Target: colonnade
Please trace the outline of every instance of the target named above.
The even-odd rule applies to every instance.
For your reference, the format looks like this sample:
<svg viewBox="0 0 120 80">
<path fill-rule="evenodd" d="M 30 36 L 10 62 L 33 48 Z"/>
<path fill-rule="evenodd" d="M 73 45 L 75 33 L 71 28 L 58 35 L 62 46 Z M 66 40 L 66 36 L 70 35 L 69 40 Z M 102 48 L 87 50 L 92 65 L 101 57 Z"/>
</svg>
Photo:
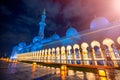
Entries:
<svg viewBox="0 0 120 80">
<path fill-rule="evenodd" d="M 97 65 L 95 66 L 99 65 L 108 66 L 113 66 L 117 67 L 120 66 L 120 35 L 115 42 L 114 40 L 113 42 L 113 40 L 109 38 L 105 38 L 102 42 L 100 42 L 96 40 L 93 40 L 89 45 L 87 42 L 83 42 L 80 44 L 75 44 L 72 46 L 70 45 L 53 48 L 51 48 L 40 50 L 35 52 L 31 52 L 19 54 L 17 56 L 17 60 L 31 61 L 40 62 L 53 63 L 68 64 L 72 64 L 89 65 Z M 104 46 L 106 47 L 102 48 L 100 47 L 104 45 Z M 117 47 L 116 44 L 119 44 Z M 115 43 L 116 42 L 118 43 Z"/>
</svg>

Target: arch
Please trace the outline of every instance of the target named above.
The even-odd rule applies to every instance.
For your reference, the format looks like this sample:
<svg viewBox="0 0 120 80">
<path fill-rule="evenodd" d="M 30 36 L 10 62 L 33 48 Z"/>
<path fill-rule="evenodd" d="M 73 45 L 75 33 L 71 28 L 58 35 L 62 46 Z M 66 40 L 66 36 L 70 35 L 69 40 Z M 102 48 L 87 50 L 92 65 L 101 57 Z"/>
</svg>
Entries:
<svg viewBox="0 0 120 80">
<path fill-rule="evenodd" d="M 36 58 L 38 62 L 39 56 L 39 51 L 36 51 Z"/>
<path fill-rule="evenodd" d="M 120 44 L 120 36 L 117 38 L 117 42 Z"/>
<path fill-rule="evenodd" d="M 96 46 L 100 47 L 100 43 L 97 41 L 95 40 L 91 42 L 91 47 L 94 48 Z"/>
<path fill-rule="evenodd" d="M 42 55 L 44 55 L 44 50 L 42 50 Z"/>
<path fill-rule="evenodd" d="M 99 61 L 97 61 L 97 59 L 99 55 L 100 54 L 96 54 L 101 52 L 100 51 L 100 43 L 98 41 L 94 40 L 91 42 L 92 52 L 94 61 L 95 60 L 94 64 L 97 65 L 98 65 Z M 100 52 L 98 52 L 98 51 L 99 51 Z M 98 55 L 98 56 L 97 57 L 97 55 Z"/>
<path fill-rule="evenodd" d="M 105 38 L 103 41 L 103 45 L 105 45 L 109 47 L 113 44 L 114 44 L 114 41 L 113 40 L 109 38 Z"/>
<path fill-rule="evenodd" d="M 65 47 L 63 45 L 61 48 L 61 61 L 62 63 L 66 63 L 66 58 Z"/>
<path fill-rule="evenodd" d="M 80 60 L 82 55 L 80 53 L 79 47 L 80 48 L 78 44 L 74 44 L 73 46 L 74 52 L 74 56 L 75 62 L 76 64 L 80 64 L 81 63 Z"/>
<path fill-rule="evenodd" d="M 39 51 L 37 51 L 37 58 L 39 55 Z"/>
<path fill-rule="evenodd" d="M 55 59 L 55 54 L 56 56 L 55 52 L 55 48 L 52 48 L 52 62 L 53 62 L 57 61 Z"/>
<path fill-rule="evenodd" d="M 56 63 L 60 63 L 60 48 L 58 46 L 56 49 Z"/>
<path fill-rule="evenodd" d="M 55 48 L 52 48 L 52 54 L 55 50 Z"/>
<path fill-rule="evenodd" d="M 44 59 L 45 62 L 47 62 L 47 49 L 45 49 L 45 53 L 43 54 L 45 54 Z"/>
<path fill-rule="evenodd" d="M 49 54 L 51 51 L 50 47 L 48 50 Z"/>
<path fill-rule="evenodd" d="M 84 42 L 81 44 L 83 59 L 81 60 L 83 60 L 83 64 L 89 65 L 88 54 L 87 48 L 89 47 L 88 43 Z"/>
<path fill-rule="evenodd" d="M 44 50 L 42 50 L 42 62 L 44 62 Z"/>
<path fill-rule="evenodd" d="M 72 46 L 71 45 L 67 45 L 66 50 L 67 48 L 67 55 L 66 53 L 67 57 L 67 64 L 71 64 L 71 60 L 72 56 L 71 52 Z"/>
<path fill-rule="evenodd" d="M 49 47 L 48 52 L 48 62 L 51 62 L 51 49 Z"/>
<path fill-rule="evenodd" d="M 56 55 L 60 55 L 60 48 L 58 46 L 56 49 Z"/>
<path fill-rule="evenodd" d="M 40 59 L 40 63 L 41 61 L 42 54 L 40 53 L 42 52 L 40 49 L 39 53 L 40 57 L 39 56 Z"/>
<path fill-rule="evenodd" d="M 41 50 L 39 52 L 41 55 Z"/>
<path fill-rule="evenodd" d="M 93 49 L 92 48 L 94 57 L 95 61 L 96 59 L 96 64 L 99 65 L 106 65 L 106 62 L 104 60 L 104 56 L 100 46 L 100 43 L 97 41 L 95 40 L 91 42 L 91 46 Z"/>
<path fill-rule="evenodd" d="M 48 52 L 46 48 L 45 50 L 45 56 L 47 56 L 47 52 Z"/>
<path fill-rule="evenodd" d="M 65 48 L 68 50 L 71 50 L 72 49 L 71 45 L 69 45 Z"/>
<path fill-rule="evenodd" d="M 47 49 L 45 49 L 45 54 L 47 51 Z"/>
<path fill-rule="evenodd" d="M 114 43 L 114 41 L 113 40 L 109 38 L 105 38 L 103 41 L 103 45 L 106 45 L 108 48 L 109 54 L 110 56 L 108 57 L 112 59 L 110 59 L 111 61 L 112 62 L 113 62 L 112 65 L 109 66 L 114 66 L 118 67 L 118 62 L 116 61 L 117 59 L 113 50 L 112 46 Z M 106 56 L 106 58 L 107 58 L 107 57 Z M 113 60 L 114 60 L 115 61 L 113 61 Z"/>
<path fill-rule="evenodd" d="M 59 51 L 61 49 L 58 47 L 57 46 L 56 51 Z"/>
<path fill-rule="evenodd" d="M 77 49 L 75 48 L 79 49 L 79 45 L 78 44 L 74 44 L 73 47 L 73 49 Z"/>
<path fill-rule="evenodd" d="M 65 51 L 65 47 L 63 45 L 61 48 L 61 52 Z"/>
<path fill-rule="evenodd" d="M 88 45 L 89 47 L 88 43 L 84 42 L 81 44 L 81 48 L 84 50 L 87 50 Z"/>
</svg>

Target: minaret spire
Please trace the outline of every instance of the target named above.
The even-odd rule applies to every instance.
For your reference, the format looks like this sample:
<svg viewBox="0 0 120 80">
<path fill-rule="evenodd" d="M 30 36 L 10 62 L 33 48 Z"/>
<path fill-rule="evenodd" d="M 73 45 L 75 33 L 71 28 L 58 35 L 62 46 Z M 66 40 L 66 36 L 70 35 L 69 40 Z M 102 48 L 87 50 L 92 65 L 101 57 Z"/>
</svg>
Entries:
<svg viewBox="0 0 120 80">
<path fill-rule="evenodd" d="M 44 9 L 41 16 L 41 21 L 39 23 L 39 31 L 38 35 L 40 36 L 41 40 L 44 38 L 44 30 L 46 25 L 45 21 L 46 17 L 46 10 Z"/>
<path fill-rule="evenodd" d="M 44 8 L 43 13 L 45 16 L 46 12 L 46 9 Z"/>
</svg>

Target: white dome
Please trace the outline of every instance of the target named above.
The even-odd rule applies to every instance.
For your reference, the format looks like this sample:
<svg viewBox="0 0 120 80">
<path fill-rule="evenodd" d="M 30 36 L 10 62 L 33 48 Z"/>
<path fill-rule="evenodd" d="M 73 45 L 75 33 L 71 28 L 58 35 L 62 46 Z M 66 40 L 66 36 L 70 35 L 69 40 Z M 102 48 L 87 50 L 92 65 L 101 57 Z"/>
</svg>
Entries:
<svg viewBox="0 0 120 80">
<path fill-rule="evenodd" d="M 41 39 L 39 36 L 35 36 L 33 39 L 33 43 L 39 42 Z"/>
<path fill-rule="evenodd" d="M 60 39 L 60 36 L 58 34 L 54 34 L 52 37 L 53 41 L 54 40 Z"/>
<path fill-rule="evenodd" d="M 90 29 L 95 29 L 102 28 L 106 25 L 111 23 L 104 17 L 98 17 L 94 19 L 93 19 L 90 24 Z"/>
<path fill-rule="evenodd" d="M 75 36 L 73 35 L 78 35 L 78 33 L 76 29 L 72 27 L 71 27 L 67 30 L 66 35 L 66 37 Z"/>
</svg>

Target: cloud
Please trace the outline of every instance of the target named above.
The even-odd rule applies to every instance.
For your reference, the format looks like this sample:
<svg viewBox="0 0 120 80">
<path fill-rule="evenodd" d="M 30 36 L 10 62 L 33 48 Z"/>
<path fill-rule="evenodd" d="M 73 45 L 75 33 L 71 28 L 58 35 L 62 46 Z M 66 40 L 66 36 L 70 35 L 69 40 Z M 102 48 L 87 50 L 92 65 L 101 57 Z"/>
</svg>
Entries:
<svg viewBox="0 0 120 80">
<path fill-rule="evenodd" d="M 94 16 L 96 15 L 97 16 L 105 16 L 103 17 L 110 16 L 108 17 L 113 16 L 111 14 L 115 13 L 114 9 L 115 5 L 116 4 L 117 6 L 120 6 L 119 0 L 108 0 L 110 1 L 104 0 L 70 0 L 70 1 L 65 7 L 63 11 L 63 13 L 64 17 L 70 19 L 68 18 L 78 17 L 82 18 L 80 17 L 87 18 L 87 19 L 91 16 L 95 17 Z M 118 12 L 120 9 L 120 8 L 116 8 Z M 117 4 L 115 3 L 119 2 L 117 3 L 119 4 Z"/>
<path fill-rule="evenodd" d="M 87 1 L 83 3 L 81 0 L 73 0 L 75 1 L 71 0 L 70 3 L 67 4 L 64 9 L 63 12 L 64 17 L 67 18 L 80 17 L 87 17 L 85 16 L 89 15 L 89 12 L 91 15 L 91 12 L 94 12 L 94 9 L 92 9 L 90 3 Z M 84 5 L 84 3 L 85 3 L 85 4 Z"/>
<path fill-rule="evenodd" d="M 47 14 L 49 14 L 49 17 L 54 17 L 59 14 L 61 8 L 61 4 L 57 1 L 58 2 L 53 2 L 49 0 L 43 0 L 45 1 L 41 0 L 34 0 L 36 1 L 30 0 L 22 0 L 24 4 L 26 7 L 26 9 L 27 11 L 37 15 L 37 16 L 41 16 L 40 15 L 44 8 L 46 8 Z"/>
<path fill-rule="evenodd" d="M 5 15 L 11 15 L 12 13 L 13 12 L 9 10 L 6 6 L 2 5 L 1 4 L 0 9 L 1 13 Z"/>
<path fill-rule="evenodd" d="M 57 2 L 56 3 L 50 2 L 45 3 L 46 6 L 45 7 L 49 15 L 49 17 L 55 17 L 61 13 L 60 11 L 61 9 L 61 4 Z"/>
<path fill-rule="evenodd" d="M 18 24 L 23 24 L 23 23 L 29 26 L 34 25 L 32 24 L 37 24 L 37 20 L 34 19 L 36 18 L 29 17 L 26 15 L 20 15 L 16 18 L 15 22 Z"/>
</svg>

